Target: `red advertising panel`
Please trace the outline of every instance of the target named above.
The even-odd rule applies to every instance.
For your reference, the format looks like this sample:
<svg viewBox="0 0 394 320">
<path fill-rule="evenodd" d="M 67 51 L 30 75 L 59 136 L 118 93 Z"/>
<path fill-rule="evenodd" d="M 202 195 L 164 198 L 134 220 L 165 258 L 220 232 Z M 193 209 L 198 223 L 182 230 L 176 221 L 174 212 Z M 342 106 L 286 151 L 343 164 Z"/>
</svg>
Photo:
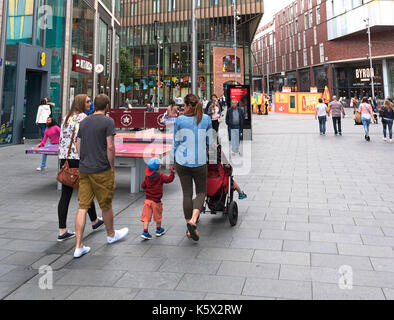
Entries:
<svg viewBox="0 0 394 320">
<path fill-rule="evenodd" d="M 115 127 L 118 128 L 144 128 L 144 110 L 142 110 L 138 112 L 140 110 L 126 111 L 128 110 L 118 109 L 112 109 L 109 113 L 110 117 L 115 121 Z"/>
<path fill-rule="evenodd" d="M 162 109 L 158 112 L 147 112 L 145 115 L 145 127 L 148 128 L 164 128 L 166 127 L 165 114 L 166 109 Z"/>
<path fill-rule="evenodd" d="M 91 74 L 93 69 L 93 65 L 92 61 L 87 58 L 81 56 L 76 54 L 75 53 L 72 57 L 72 71 L 78 72 L 80 73 Z"/>
</svg>

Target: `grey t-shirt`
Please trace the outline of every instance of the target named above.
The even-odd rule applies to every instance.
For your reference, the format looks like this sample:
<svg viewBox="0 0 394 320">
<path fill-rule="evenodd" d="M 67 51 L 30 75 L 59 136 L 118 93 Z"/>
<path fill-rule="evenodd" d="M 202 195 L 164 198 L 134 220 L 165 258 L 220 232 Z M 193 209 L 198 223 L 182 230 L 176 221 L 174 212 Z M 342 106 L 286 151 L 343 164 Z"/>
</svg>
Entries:
<svg viewBox="0 0 394 320">
<path fill-rule="evenodd" d="M 239 113 L 238 109 L 234 109 L 236 110 L 233 110 L 233 125 L 238 125 L 240 124 L 239 117 Z"/>
<path fill-rule="evenodd" d="M 101 114 L 95 114 L 86 118 L 80 125 L 78 136 L 81 140 L 80 153 L 80 158 L 79 171 L 85 173 L 98 173 L 106 171 L 110 169 L 110 166 L 107 155 L 107 136 L 115 136 L 115 127 L 113 119 Z"/>
</svg>

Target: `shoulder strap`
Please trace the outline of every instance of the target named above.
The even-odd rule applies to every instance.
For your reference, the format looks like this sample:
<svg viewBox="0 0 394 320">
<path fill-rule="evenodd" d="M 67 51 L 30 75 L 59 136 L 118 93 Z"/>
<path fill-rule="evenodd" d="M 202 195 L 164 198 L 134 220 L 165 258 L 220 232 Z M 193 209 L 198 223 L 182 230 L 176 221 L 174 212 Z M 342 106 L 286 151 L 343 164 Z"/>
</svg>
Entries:
<svg viewBox="0 0 394 320">
<path fill-rule="evenodd" d="M 73 130 L 72 136 L 71 137 L 70 144 L 68 149 L 68 153 L 67 154 L 66 159 L 70 156 L 71 152 L 72 145 L 74 140 L 76 128 L 76 124 L 75 123 Z"/>
</svg>

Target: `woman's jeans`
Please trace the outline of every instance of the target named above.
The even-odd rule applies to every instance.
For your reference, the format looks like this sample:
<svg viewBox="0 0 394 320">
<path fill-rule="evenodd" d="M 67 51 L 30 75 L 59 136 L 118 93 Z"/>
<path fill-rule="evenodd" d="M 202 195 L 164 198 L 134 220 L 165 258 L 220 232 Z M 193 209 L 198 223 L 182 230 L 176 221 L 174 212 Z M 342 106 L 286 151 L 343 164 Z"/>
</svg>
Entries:
<svg viewBox="0 0 394 320">
<path fill-rule="evenodd" d="M 326 132 L 326 125 L 327 117 L 325 116 L 320 116 L 318 117 L 319 121 L 319 125 L 320 131 L 321 134 L 325 134 Z"/>
<path fill-rule="evenodd" d="M 362 117 L 362 123 L 364 127 L 365 133 L 368 138 L 369 135 L 369 126 L 371 122 L 371 119 L 369 119 Z"/>
<path fill-rule="evenodd" d="M 229 126 L 231 140 L 232 148 L 232 152 L 237 153 L 239 152 L 240 144 L 241 131 L 240 126 L 231 126 L 230 128 Z"/>
<path fill-rule="evenodd" d="M 393 124 L 393 120 L 384 119 L 383 117 L 382 121 L 383 127 L 383 134 L 385 139 L 387 136 L 387 126 L 389 130 L 389 138 L 392 139 L 393 135 L 393 130 L 392 132 Z"/>
<path fill-rule="evenodd" d="M 38 124 L 39 126 L 41 136 L 42 140 L 44 138 L 46 127 L 47 129 L 46 123 L 40 123 Z"/>
<path fill-rule="evenodd" d="M 42 161 L 40 165 L 41 170 L 42 169 L 46 167 L 47 157 L 46 153 L 45 155 L 44 153 L 42 156 Z M 55 144 L 48 143 L 48 146 L 52 146 Z"/>
</svg>

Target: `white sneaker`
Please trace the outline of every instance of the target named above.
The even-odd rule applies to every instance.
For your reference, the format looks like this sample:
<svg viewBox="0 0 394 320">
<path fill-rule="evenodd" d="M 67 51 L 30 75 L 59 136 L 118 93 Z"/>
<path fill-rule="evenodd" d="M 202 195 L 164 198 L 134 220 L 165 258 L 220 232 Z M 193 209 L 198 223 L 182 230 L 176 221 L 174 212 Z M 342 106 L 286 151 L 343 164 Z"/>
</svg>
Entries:
<svg viewBox="0 0 394 320">
<path fill-rule="evenodd" d="M 384 139 L 382 140 L 387 141 L 387 138 L 385 137 L 382 138 Z"/>
<path fill-rule="evenodd" d="M 128 228 L 124 228 L 120 230 L 115 230 L 115 233 L 114 237 L 107 237 L 107 240 L 108 244 L 112 244 L 124 238 L 128 234 L 129 230 Z"/>
<path fill-rule="evenodd" d="M 390 139 L 389 142 L 392 143 L 392 139 Z"/>
<path fill-rule="evenodd" d="M 74 258 L 79 258 L 86 254 L 90 252 L 91 248 L 89 247 L 83 246 L 83 248 L 76 248 L 74 252 Z"/>
<path fill-rule="evenodd" d="M 42 169 L 43 168 L 40 167 L 36 168 L 36 171 L 42 171 Z"/>
</svg>

